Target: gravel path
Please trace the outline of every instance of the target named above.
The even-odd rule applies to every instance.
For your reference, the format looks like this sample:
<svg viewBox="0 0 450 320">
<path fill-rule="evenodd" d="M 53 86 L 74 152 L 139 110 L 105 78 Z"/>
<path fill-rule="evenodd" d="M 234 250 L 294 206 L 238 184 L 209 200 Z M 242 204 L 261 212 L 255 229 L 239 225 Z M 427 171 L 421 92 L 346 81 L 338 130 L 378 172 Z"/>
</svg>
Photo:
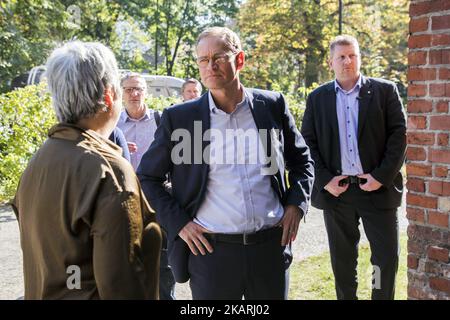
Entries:
<svg viewBox="0 0 450 320">
<path fill-rule="evenodd" d="M 22 253 L 20 247 L 19 230 L 17 221 L 13 213 L 9 207 L 0 206 L 0 300 L 9 299 L 16 299 L 23 296 Z M 306 218 L 307 223 L 301 222 L 298 237 L 293 246 L 294 258 L 295 261 L 303 260 L 308 257 L 318 255 L 328 250 L 327 236 L 324 225 L 322 211 L 312 208 Z M 176 285 L 176 297 L 179 299 L 191 299 L 190 289 L 188 283 Z M 399 224 L 401 233 L 406 231 L 407 225 L 406 213 L 403 206 L 399 212 Z M 367 242 L 363 230 L 361 230 L 361 243 Z"/>
</svg>

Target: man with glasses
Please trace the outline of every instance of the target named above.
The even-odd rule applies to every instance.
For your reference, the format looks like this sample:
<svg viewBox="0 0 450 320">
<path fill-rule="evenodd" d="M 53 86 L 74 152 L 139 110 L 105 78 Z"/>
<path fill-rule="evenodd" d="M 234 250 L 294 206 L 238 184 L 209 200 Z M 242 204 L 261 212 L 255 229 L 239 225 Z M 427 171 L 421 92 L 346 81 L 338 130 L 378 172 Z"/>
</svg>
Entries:
<svg viewBox="0 0 450 320">
<path fill-rule="evenodd" d="M 238 76 L 244 66 L 245 58 L 238 36 L 231 30 L 221 27 L 213 27 L 202 32 L 197 41 L 196 54 L 202 83 L 209 91 L 197 99 L 165 109 L 154 142 L 144 155 L 137 172 L 145 194 L 156 210 L 163 227 L 168 231 L 169 259 L 177 282 L 186 282 L 189 278 L 193 299 L 286 299 L 286 276 L 291 257 L 286 255 L 285 246 L 295 239 L 301 218 L 306 214 L 313 178 L 313 164 L 307 147 L 297 128 L 282 94 L 263 90 L 243 88 Z M 165 177 L 169 172 L 172 184 L 172 194 L 168 193 L 164 187 Z M 286 180 L 285 167 L 288 172 L 289 188 Z M 225 160 L 220 158 L 219 154 L 228 155 Z M 260 159 L 271 159 L 269 164 Z M 187 147 L 179 152 L 182 144 Z M 261 156 L 255 161 L 254 154 Z"/>
<path fill-rule="evenodd" d="M 117 126 L 123 131 L 128 144 L 132 166 L 136 170 L 143 155 L 147 150 L 154 138 L 154 134 L 156 130 L 159 116 L 156 111 L 148 108 L 145 103 L 145 99 L 147 94 L 147 87 L 145 79 L 138 73 L 127 73 L 121 80 L 121 84 L 123 92 L 123 104 L 125 108 L 122 112 Z"/>
<path fill-rule="evenodd" d="M 153 141 L 155 132 L 159 123 L 160 116 L 158 112 L 147 107 L 145 103 L 145 99 L 147 95 L 147 87 L 145 79 L 138 73 L 127 73 L 121 80 L 121 85 L 123 92 L 123 104 L 126 108 L 122 112 L 117 126 L 123 131 L 129 148 L 132 167 L 136 170 L 140 162 L 143 155 L 147 150 Z M 175 281 L 171 270 L 168 264 L 167 254 L 166 237 L 163 232 L 163 245 L 161 253 L 160 269 L 159 296 L 161 300 L 174 300 L 174 295 Z"/>
</svg>

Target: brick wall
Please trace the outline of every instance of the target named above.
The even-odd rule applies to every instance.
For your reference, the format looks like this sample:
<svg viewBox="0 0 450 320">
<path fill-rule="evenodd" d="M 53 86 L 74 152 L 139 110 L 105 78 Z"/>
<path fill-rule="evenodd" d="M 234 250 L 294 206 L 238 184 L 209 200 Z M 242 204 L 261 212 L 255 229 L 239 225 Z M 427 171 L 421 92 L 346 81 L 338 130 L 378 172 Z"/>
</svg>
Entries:
<svg viewBox="0 0 450 320">
<path fill-rule="evenodd" d="M 450 267 L 449 260 L 450 238 L 449 225 L 450 203 L 450 149 L 449 145 L 450 123 L 449 105 L 450 101 L 450 0 L 421 1 L 410 1 L 410 29 L 408 63 L 408 117 L 407 184 L 407 216 L 409 220 L 408 235 L 408 299 L 450 299 Z"/>
</svg>

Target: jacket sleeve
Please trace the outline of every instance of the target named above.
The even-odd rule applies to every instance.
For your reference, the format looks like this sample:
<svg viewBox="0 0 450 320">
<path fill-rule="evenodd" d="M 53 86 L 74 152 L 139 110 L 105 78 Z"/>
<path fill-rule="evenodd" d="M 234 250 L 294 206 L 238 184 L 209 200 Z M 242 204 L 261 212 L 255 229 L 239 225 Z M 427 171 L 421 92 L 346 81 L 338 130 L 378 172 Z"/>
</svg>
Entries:
<svg viewBox="0 0 450 320">
<path fill-rule="evenodd" d="M 307 213 L 314 179 L 314 163 L 310 155 L 309 149 L 302 136 L 298 130 L 293 117 L 283 96 L 281 94 L 278 102 L 283 108 L 282 121 L 283 127 L 284 149 L 284 156 L 288 177 L 289 187 L 286 193 L 285 205 L 295 205 L 299 207 L 304 215 Z"/>
<path fill-rule="evenodd" d="M 387 85 L 385 114 L 386 122 L 386 142 L 384 154 L 379 166 L 372 171 L 371 174 L 374 178 L 385 186 L 391 185 L 397 174 L 400 170 L 405 158 L 406 148 L 406 118 L 405 113 L 398 90 L 395 84 L 392 83 Z"/>
<path fill-rule="evenodd" d="M 314 108 L 312 97 L 310 94 L 307 99 L 306 107 L 303 118 L 301 132 L 308 146 L 309 146 L 312 158 L 314 160 L 315 176 L 315 184 L 318 189 L 322 190 L 334 176 L 327 168 L 324 163 L 320 155 L 318 143 L 315 129 Z"/>
<path fill-rule="evenodd" d="M 155 138 L 148 150 L 143 156 L 137 170 L 137 174 L 141 183 L 144 193 L 152 208 L 156 211 L 158 220 L 167 232 L 170 239 L 175 239 L 180 231 L 187 223 L 191 221 L 191 218 L 172 196 L 166 186 L 167 174 L 170 173 L 173 165 L 171 158 L 172 143 L 171 139 L 172 127 L 170 121 L 169 110 L 164 110 L 161 118 L 161 122 L 155 133 Z"/>
<path fill-rule="evenodd" d="M 141 196 L 132 192 L 118 191 L 113 185 L 112 178 L 105 176 L 91 219 L 91 236 L 93 240 L 93 268 L 100 299 L 156 299 L 158 295 L 158 280 L 156 276 L 159 271 L 159 258 L 161 242 L 161 234 L 158 226 L 153 222 L 146 231 L 151 233 L 149 242 L 149 234 L 146 235 L 146 246 L 143 242 L 144 229 L 142 201 Z"/>
</svg>

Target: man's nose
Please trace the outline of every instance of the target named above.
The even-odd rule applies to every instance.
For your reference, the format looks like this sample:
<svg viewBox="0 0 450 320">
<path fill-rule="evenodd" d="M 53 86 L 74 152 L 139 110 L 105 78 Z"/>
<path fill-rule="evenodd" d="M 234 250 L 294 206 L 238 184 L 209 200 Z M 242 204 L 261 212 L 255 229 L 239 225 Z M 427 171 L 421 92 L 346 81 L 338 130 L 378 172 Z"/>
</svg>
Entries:
<svg viewBox="0 0 450 320">
<path fill-rule="evenodd" d="M 217 63 L 213 60 L 215 59 L 211 59 L 208 62 L 208 67 L 207 65 L 208 70 L 209 68 L 213 70 L 216 70 L 217 68 Z"/>
</svg>

